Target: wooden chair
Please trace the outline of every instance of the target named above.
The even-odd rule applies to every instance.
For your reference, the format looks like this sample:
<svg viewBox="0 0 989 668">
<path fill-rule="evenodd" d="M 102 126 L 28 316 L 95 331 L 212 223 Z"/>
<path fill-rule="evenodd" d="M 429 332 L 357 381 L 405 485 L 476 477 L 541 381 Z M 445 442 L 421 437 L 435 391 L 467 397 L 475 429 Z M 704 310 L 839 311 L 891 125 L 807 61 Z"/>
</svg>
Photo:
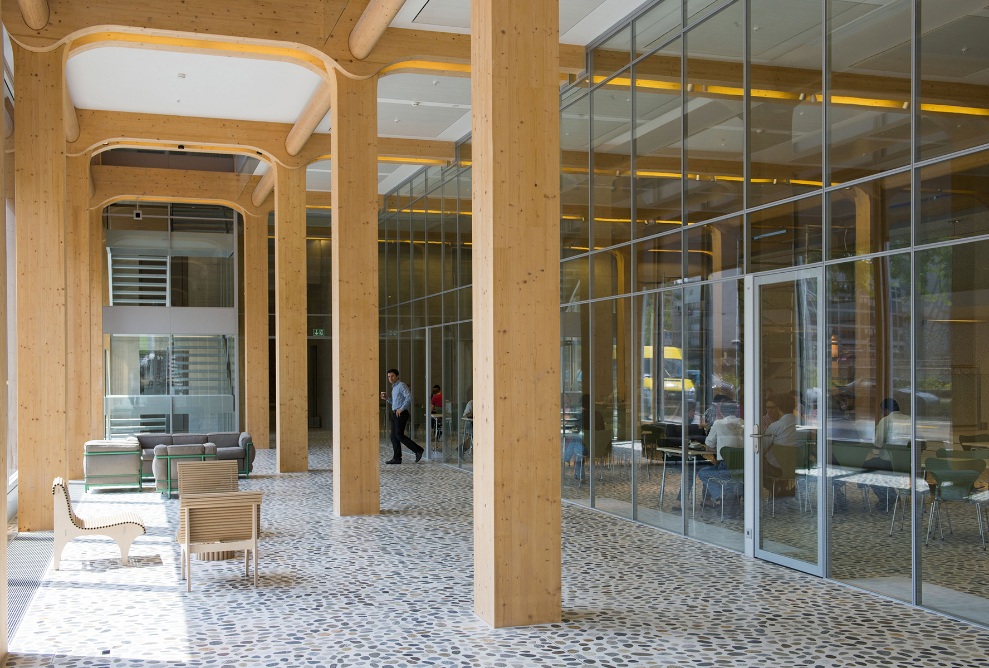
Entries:
<svg viewBox="0 0 989 668">
<path fill-rule="evenodd" d="M 255 491 L 192 494 L 180 495 L 180 533 L 178 538 L 182 551 L 182 576 L 187 582 L 187 591 L 191 591 L 191 555 L 222 551 L 245 550 L 245 575 L 250 575 L 250 561 L 253 554 L 254 586 L 258 584 L 258 526 L 262 493 Z"/>
<path fill-rule="evenodd" d="M 220 492 L 234 492 L 239 490 L 237 460 L 216 460 L 198 461 L 192 460 L 177 463 L 179 498 L 187 494 L 194 494 Z"/>
<path fill-rule="evenodd" d="M 72 508 L 71 501 L 67 486 L 60 476 L 53 480 L 52 492 L 54 497 L 54 539 L 53 566 L 55 570 L 59 570 L 61 554 L 65 546 L 74 538 L 85 535 L 105 535 L 116 541 L 120 551 L 122 565 L 128 565 L 128 556 L 131 545 L 138 536 L 144 535 L 146 531 L 142 518 L 134 512 L 122 512 L 83 519 L 76 515 Z"/>
</svg>

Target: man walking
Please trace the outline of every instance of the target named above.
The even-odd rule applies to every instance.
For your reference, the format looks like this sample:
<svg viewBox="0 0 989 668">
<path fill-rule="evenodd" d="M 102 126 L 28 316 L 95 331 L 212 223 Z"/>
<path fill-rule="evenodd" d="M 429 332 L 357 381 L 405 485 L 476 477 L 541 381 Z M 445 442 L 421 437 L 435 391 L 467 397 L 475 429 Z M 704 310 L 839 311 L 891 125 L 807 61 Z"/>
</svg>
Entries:
<svg viewBox="0 0 989 668">
<path fill-rule="evenodd" d="M 393 447 L 393 458 L 384 463 L 389 464 L 402 464 L 402 451 L 400 446 L 404 443 L 415 455 L 415 462 L 420 461 L 425 450 L 404 433 L 409 421 L 412 402 L 411 394 L 407 385 L 399 379 L 399 370 L 390 368 L 387 372 L 387 379 L 392 385 L 392 397 L 388 400 L 386 392 L 381 392 L 379 397 L 391 405 L 391 439 Z"/>
</svg>

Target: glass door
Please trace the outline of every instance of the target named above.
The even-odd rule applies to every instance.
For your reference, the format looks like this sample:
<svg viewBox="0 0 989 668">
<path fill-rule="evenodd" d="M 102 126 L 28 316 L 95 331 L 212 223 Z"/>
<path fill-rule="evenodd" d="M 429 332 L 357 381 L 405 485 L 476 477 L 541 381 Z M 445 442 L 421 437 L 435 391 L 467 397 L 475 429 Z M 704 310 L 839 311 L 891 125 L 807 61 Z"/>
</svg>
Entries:
<svg viewBox="0 0 989 668">
<path fill-rule="evenodd" d="M 757 557 L 820 576 L 824 575 L 824 516 L 821 435 L 819 416 L 823 410 L 824 347 L 821 311 L 822 273 L 818 268 L 750 278 L 753 334 L 746 339 L 752 346 L 752 369 L 746 430 L 755 473 L 748 484 L 756 489 L 746 496 L 753 500 L 754 553 Z"/>
</svg>

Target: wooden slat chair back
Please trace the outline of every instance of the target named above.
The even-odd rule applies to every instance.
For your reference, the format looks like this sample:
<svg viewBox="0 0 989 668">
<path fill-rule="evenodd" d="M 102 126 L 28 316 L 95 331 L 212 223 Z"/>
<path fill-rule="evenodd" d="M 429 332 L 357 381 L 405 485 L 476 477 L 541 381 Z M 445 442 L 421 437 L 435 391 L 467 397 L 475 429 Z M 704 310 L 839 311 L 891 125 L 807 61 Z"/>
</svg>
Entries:
<svg viewBox="0 0 989 668">
<path fill-rule="evenodd" d="M 245 491 L 180 495 L 181 530 L 178 537 L 182 550 L 182 576 L 187 580 L 187 590 L 191 592 L 191 555 L 221 551 L 245 550 L 245 575 L 249 575 L 252 554 L 254 565 L 254 585 L 257 586 L 258 574 L 258 523 L 262 493 L 255 491 Z"/>
<path fill-rule="evenodd" d="M 179 491 L 180 498 L 185 494 L 211 493 L 215 492 L 238 491 L 238 473 L 236 460 L 210 460 L 206 461 L 193 461 L 181 462 L 177 463 Z"/>
<path fill-rule="evenodd" d="M 143 521 L 138 514 L 131 512 L 120 512 L 81 519 L 73 510 L 67 485 L 60 476 L 53 480 L 52 491 L 54 498 L 54 514 L 53 518 L 54 536 L 53 568 L 59 570 L 61 554 L 64 548 L 74 538 L 85 535 L 104 535 L 113 539 L 117 544 L 120 551 L 122 565 L 128 565 L 129 549 L 136 538 L 147 533 Z"/>
</svg>

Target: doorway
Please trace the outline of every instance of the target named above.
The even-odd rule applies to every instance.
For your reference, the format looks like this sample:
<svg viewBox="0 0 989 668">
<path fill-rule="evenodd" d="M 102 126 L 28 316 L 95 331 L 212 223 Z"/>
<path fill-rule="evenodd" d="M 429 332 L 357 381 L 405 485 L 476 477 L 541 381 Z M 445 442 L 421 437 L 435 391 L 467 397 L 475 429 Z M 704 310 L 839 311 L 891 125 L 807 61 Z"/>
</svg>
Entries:
<svg viewBox="0 0 989 668">
<path fill-rule="evenodd" d="M 824 408 L 823 380 L 825 376 L 822 310 L 823 274 L 822 269 L 807 269 L 763 276 L 752 276 L 747 279 L 751 307 L 750 320 L 751 370 L 747 406 L 747 449 L 752 460 L 752 475 L 747 482 L 754 556 L 822 577 L 825 572 L 825 514 L 823 469 L 823 434 L 819 427 Z"/>
</svg>

